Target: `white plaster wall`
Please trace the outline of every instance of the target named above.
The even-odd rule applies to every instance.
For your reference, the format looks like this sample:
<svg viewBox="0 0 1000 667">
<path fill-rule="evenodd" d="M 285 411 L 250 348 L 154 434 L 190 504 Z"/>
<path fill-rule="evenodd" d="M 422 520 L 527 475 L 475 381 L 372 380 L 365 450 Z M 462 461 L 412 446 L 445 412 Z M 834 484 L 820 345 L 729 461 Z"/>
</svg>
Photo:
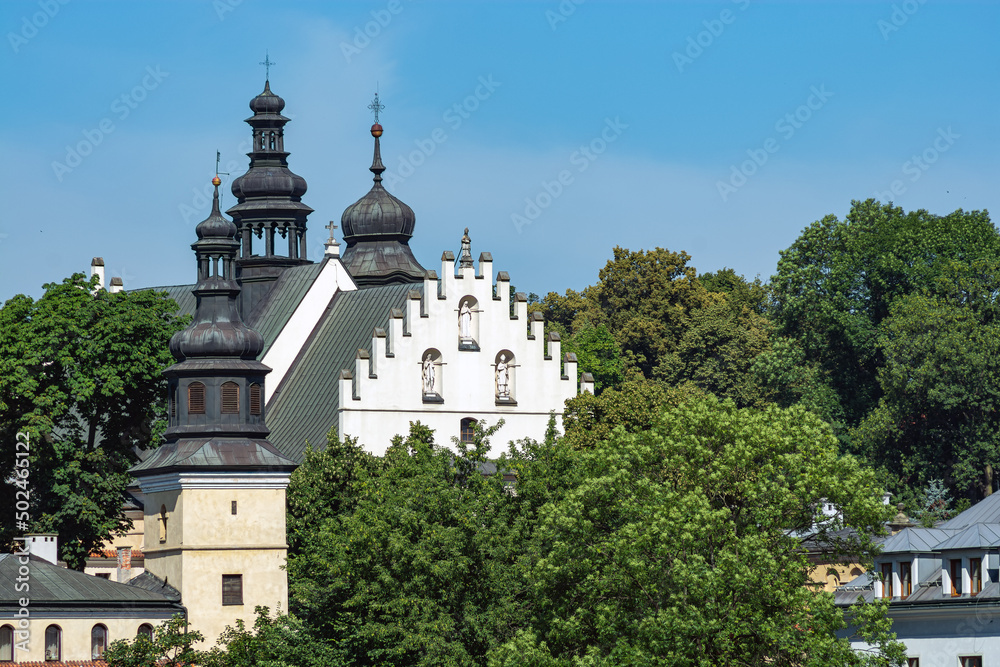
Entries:
<svg viewBox="0 0 1000 667">
<path fill-rule="evenodd" d="M 1000 667 L 1000 608 L 983 604 L 969 606 L 964 609 L 930 610 L 918 613 L 889 613 L 893 618 L 893 631 L 906 646 L 906 656 L 919 658 L 921 667 L 959 667 L 959 656 L 982 656 L 984 667 Z M 872 648 L 864 642 L 854 641 L 851 645 L 858 651 Z"/>
<path fill-rule="evenodd" d="M 551 410 L 560 418 L 565 400 L 577 394 L 577 363 L 566 363 L 564 380 L 560 342 L 551 340 L 547 356 L 542 321 L 532 321 L 530 329 L 526 302 L 516 303 L 516 318 L 510 316 L 509 281 L 501 280 L 497 283 L 498 299 L 493 298 L 492 262 L 480 260 L 478 272 L 466 267 L 457 278 L 451 261 L 442 261 L 441 280 L 425 279 L 423 298 L 410 299 L 402 316 L 393 318 L 385 337 L 373 337 L 368 350 L 371 359 L 357 358 L 352 379 L 341 379 L 338 433 L 357 437 L 369 451 L 382 455 L 395 434 L 407 434 L 410 422 L 418 420 L 435 430 L 436 442 L 450 445 L 452 436 L 459 436 L 461 419 L 471 417 L 492 424 L 503 418 L 506 425 L 491 440 L 493 456 L 505 450 L 508 441 L 529 436 L 538 439 L 543 437 Z M 497 405 L 495 387 L 495 359 L 501 349 L 513 352 L 516 366 L 511 373 L 512 394 L 517 405 Z M 476 298 L 479 310 L 472 328 L 476 335 L 480 351 L 459 350 L 458 308 L 461 300 L 469 296 Z M 428 348 L 440 351 L 442 364 L 435 366 L 443 403 L 424 402 L 421 361 Z"/>
</svg>

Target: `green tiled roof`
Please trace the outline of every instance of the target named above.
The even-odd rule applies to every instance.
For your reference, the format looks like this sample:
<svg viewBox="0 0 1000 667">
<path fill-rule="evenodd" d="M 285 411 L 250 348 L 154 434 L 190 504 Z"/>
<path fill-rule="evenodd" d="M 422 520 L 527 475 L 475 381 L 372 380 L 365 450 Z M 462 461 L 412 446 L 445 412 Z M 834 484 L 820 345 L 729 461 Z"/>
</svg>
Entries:
<svg viewBox="0 0 1000 667">
<path fill-rule="evenodd" d="M 245 322 L 264 337 L 265 347 L 260 358 L 266 353 L 301 301 L 319 274 L 324 263 L 315 263 L 286 269 L 282 274 L 263 302 L 256 307 L 249 317 L 245 317 Z"/>
<path fill-rule="evenodd" d="M 420 284 L 407 283 L 381 286 L 338 293 L 312 339 L 299 355 L 284 382 L 269 403 L 266 420 L 271 432 L 269 439 L 285 456 L 298 462 L 302 461 L 307 441 L 316 449 L 325 448 L 327 432 L 335 425 L 339 396 L 339 376 L 342 369 L 354 370 L 357 348 L 369 346 L 374 327 L 388 328 L 391 308 L 404 308 L 409 290 L 422 289 Z"/>
</svg>

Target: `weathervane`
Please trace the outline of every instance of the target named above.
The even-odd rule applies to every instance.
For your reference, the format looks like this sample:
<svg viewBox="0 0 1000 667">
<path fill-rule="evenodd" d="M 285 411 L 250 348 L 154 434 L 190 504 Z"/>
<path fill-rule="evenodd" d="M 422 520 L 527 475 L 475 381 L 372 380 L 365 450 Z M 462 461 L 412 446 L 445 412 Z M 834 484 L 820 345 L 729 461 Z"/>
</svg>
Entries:
<svg viewBox="0 0 1000 667">
<path fill-rule="evenodd" d="M 266 51 L 265 61 L 262 61 L 258 64 L 265 66 L 266 70 L 266 80 L 269 80 L 269 70 L 270 66 L 276 64 L 274 61 L 270 61 L 267 49 Z"/>
<path fill-rule="evenodd" d="M 379 121 L 379 114 L 385 107 L 380 103 L 379 98 L 378 92 L 376 92 L 373 102 L 366 107 L 373 111 L 374 115 L 374 121 L 377 125 Z"/>
</svg>

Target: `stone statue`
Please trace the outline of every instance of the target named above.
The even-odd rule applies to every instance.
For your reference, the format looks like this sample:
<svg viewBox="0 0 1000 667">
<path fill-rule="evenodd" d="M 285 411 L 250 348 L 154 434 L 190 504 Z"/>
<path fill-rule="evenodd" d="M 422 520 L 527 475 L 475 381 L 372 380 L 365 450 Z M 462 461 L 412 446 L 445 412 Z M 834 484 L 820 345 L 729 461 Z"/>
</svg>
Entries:
<svg viewBox="0 0 1000 667">
<path fill-rule="evenodd" d="M 459 263 L 460 268 L 473 267 L 473 260 L 471 252 L 471 240 L 468 234 L 469 230 L 466 226 L 461 242 L 461 249 Z"/>
<path fill-rule="evenodd" d="M 464 301 L 460 309 L 459 318 L 460 338 L 463 340 L 472 340 L 471 329 L 472 312 L 468 302 Z"/>
<path fill-rule="evenodd" d="M 423 390 L 424 394 L 434 394 L 435 380 L 435 370 L 432 355 L 428 353 L 422 364 Z"/>
<path fill-rule="evenodd" d="M 510 398 L 509 381 L 509 365 L 506 363 L 507 359 L 502 353 L 496 366 L 496 388 L 497 398 L 506 399 Z"/>
</svg>

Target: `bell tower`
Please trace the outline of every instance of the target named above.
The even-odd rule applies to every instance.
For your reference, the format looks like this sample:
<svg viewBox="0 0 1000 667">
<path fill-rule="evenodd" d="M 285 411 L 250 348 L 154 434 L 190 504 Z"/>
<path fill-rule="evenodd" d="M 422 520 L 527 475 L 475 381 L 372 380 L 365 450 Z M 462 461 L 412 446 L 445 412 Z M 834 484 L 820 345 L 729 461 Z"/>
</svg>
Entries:
<svg viewBox="0 0 1000 667">
<path fill-rule="evenodd" d="M 182 602 L 189 610 L 189 623 L 212 644 L 225 627 L 241 619 L 251 626 L 256 604 L 287 610 L 287 579 L 282 567 L 286 561 L 285 490 L 295 463 L 284 457 L 269 441 L 264 412 L 264 378 L 271 369 L 256 360 L 263 348 L 263 337 L 242 322 L 237 303 L 241 291 L 236 276 L 239 246 L 237 226 L 219 213 L 219 179 L 216 175 L 212 212 L 196 229 L 197 241 L 192 245 L 197 262 L 196 309 L 191 325 L 171 337 L 170 349 L 177 362 L 164 371 L 169 387 L 169 424 L 162 445 L 131 470 L 146 497 L 144 518 L 146 569 L 181 592 Z"/>
<path fill-rule="evenodd" d="M 244 317 L 249 318 L 255 305 L 265 298 L 274 282 L 286 268 L 308 263 L 306 240 L 306 218 L 314 210 L 300 201 L 307 189 L 306 181 L 288 168 L 288 153 L 284 148 L 284 126 L 290 119 L 280 114 L 286 104 L 283 99 L 272 92 L 266 79 L 264 90 L 250 101 L 253 116 L 245 120 L 252 127 L 253 149 L 248 155 L 250 162 L 248 171 L 233 181 L 231 189 L 238 202 L 227 211 L 238 228 L 241 251 L 237 264 L 237 276 L 242 286 L 240 309 Z M 264 64 L 272 64 L 268 58 Z"/>
</svg>

